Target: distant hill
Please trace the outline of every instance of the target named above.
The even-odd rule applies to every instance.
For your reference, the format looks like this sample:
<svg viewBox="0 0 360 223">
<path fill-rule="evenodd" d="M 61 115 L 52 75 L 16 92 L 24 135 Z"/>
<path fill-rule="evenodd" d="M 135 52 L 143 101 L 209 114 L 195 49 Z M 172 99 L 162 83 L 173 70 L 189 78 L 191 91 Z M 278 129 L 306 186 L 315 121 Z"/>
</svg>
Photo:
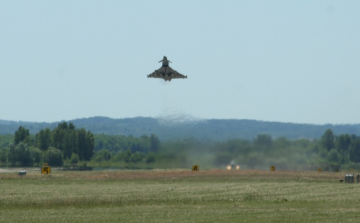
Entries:
<svg viewBox="0 0 360 223">
<path fill-rule="evenodd" d="M 156 134 L 162 140 L 173 140 L 185 138 L 195 138 L 201 140 L 221 141 L 234 138 L 250 139 L 254 138 L 259 134 L 266 134 L 270 135 L 274 138 L 285 137 L 292 139 L 307 138 L 311 139 L 320 138 L 327 128 L 331 128 L 336 135 L 341 134 L 353 134 L 360 135 L 360 124 L 326 125 L 302 124 L 246 120 L 224 119 L 195 120 L 185 122 L 144 117 L 129 118 L 121 119 L 113 119 L 105 117 L 93 117 L 71 120 L 67 121 L 74 123 L 77 128 L 84 128 L 91 131 L 95 134 L 118 135 L 131 135 L 137 137 L 144 135 Z M 32 122 L 20 122 L 0 120 L 0 135 L 10 134 L 14 134 L 20 125 L 30 130 L 31 134 L 34 134 L 45 128 L 54 129 L 59 122 L 50 123 L 40 122 L 42 123 Z"/>
</svg>

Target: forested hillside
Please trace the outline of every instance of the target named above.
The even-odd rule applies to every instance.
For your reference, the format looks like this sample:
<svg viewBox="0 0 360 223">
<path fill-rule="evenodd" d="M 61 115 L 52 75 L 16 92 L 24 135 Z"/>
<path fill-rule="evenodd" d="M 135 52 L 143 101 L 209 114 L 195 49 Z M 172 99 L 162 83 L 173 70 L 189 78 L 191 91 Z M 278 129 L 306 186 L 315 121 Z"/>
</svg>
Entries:
<svg viewBox="0 0 360 223">
<path fill-rule="evenodd" d="M 93 117 L 91 118 L 76 119 L 68 121 L 80 128 L 84 128 L 95 134 L 115 135 L 119 135 L 139 137 L 143 135 L 148 135 L 155 134 L 162 140 L 173 140 L 187 138 L 192 138 L 200 140 L 221 141 L 237 138 L 246 139 L 252 139 L 261 134 L 267 134 L 274 138 L 285 137 L 289 139 L 297 139 L 304 138 L 311 139 L 320 138 L 326 129 L 332 129 L 335 134 L 351 134 L 360 135 L 360 124 L 352 125 L 342 124 L 344 125 L 324 125 L 302 124 L 273 122 L 269 122 L 252 120 L 228 120 L 214 119 L 182 123 L 166 122 L 166 120 L 160 120 L 153 118 L 142 117 L 121 119 L 114 119 L 103 117 Z M 4 121 L 0 120 L 0 135 L 13 134 L 21 125 L 29 130 L 31 134 L 35 134 L 41 130 L 46 128 L 53 129 L 57 126 L 59 122 L 53 123 L 45 123 Z"/>
</svg>

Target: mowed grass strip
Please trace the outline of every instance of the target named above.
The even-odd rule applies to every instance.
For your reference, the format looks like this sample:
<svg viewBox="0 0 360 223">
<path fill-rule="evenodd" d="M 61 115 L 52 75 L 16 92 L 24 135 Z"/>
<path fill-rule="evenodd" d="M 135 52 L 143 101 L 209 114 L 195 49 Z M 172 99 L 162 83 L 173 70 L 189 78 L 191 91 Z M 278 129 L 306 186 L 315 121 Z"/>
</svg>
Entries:
<svg viewBox="0 0 360 223">
<path fill-rule="evenodd" d="M 137 222 L 285 222 L 358 222 L 360 207 L 360 184 L 351 184 L 339 183 L 342 173 L 290 172 L 208 170 L 195 173 L 183 170 L 155 171 L 104 171 L 82 172 L 61 172 L 53 171 L 52 175 L 48 176 L 32 173 L 20 178 L 15 174 L 0 174 L 0 222 L 116 222 L 120 221 Z"/>
</svg>

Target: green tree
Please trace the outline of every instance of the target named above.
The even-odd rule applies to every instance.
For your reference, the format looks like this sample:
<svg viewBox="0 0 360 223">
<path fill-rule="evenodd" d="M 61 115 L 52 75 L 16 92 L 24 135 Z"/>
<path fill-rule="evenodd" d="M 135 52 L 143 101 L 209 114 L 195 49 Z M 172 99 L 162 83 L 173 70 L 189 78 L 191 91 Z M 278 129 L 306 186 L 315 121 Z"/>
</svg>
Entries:
<svg viewBox="0 0 360 223">
<path fill-rule="evenodd" d="M 119 151 L 111 157 L 111 160 L 114 162 L 119 162 L 124 160 L 123 153 L 122 151 Z"/>
<path fill-rule="evenodd" d="M 8 148 L 13 142 L 14 144 L 14 134 L 10 135 L 10 134 L 6 135 L 2 135 L 1 138 L 0 144 L 0 148 Z"/>
<path fill-rule="evenodd" d="M 147 164 L 154 163 L 156 160 L 156 158 L 154 154 L 150 153 L 151 154 L 148 154 L 146 158 L 146 162 Z"/>
<path fill-rule="evenodd" d="M 72 153 L 70 161 L 71 161 L 71 164 L 77 164 L 79 161 L 79 156 L 77 154 L 73 153 Z"/>
<path fill-rule="evenodd" d="M 357 139 L 352 141 L 350 146 L 349 149 L 349 156 L 350 160 L 357 163 L 358 162 L 360 162 L 360 138 Z"/>
<path fill-rule="evenodd" d="M 15 144 L 11 144 L 9 147 L 8 158 L 8 160 L 11 164 L 11 166 L 15 166 L 17 161 L 16 149 L 14 148 L 16 148 Z"/>
<path fill-rule="evenodd" d="M 9 146 L 8 159 L 12 166 L 16 166 L 18 162 L 21 166 L 29 166 L 33 165 L 33 160 L 30 153 L 30 149 L 29 149 L 28 145 L 23 142 L 20 142 L 18 145 L 12 144 Z"/>
<path fill-rule="evenodd" d="M 272 147 L 272 143 L 273 143 L 272 139 L 270 135 L 259 134 L 255 140 L 254 141 L 254 146 L 255 150 L 260 151 L 264 151 L 269 152 Z"/>
<path fill-rule="evenodd" d="M 341 155 L 336 151 L 338 150 L 332 149 L 331 149 L 327 155 L 327 160 L 332 163 L 339 164 L 340 164 L 341 160 Z"/>
<path fill-rule="evenodd" d="M 337 151 L 341 153 L 347 153 L 350 145 L 351 143 L 351 139 L 350 135 L 346 134 L 342 134 L 344 135 L 341 135 L 337 137 L 336 138 L 335 144 L 336 146 Z"/>
<path fill-rule="evenodd" d="M 52 141 L 51 146 L 56 148 L 62 151 L 64 151 L 65 146 L 64 144 L 65 140 L 65 136 L 68 129 L 68 125 L 67 122 L 61 122 L 63 123 L 59 123 L 57 127 L 52 131 Z"/>
<path fill-rule="evenodd" d="M 124 155 L 123 158 L 124 156 L 124 161 L 127 163 L 131 162 L 131 155 L 132 155 L 131 151 L 126 151 L 125 153 L 124 151 Z"/>
<path fill-rule="evenodd" d="M 150 148 L 151 152 L 158 152 L 160 147 L 160 141 L 156 135 L 152 134 L 151 133 L 150 140 Z"/>
<path fill-rule="evenodd" d="M 97 155 L 99 156 L 98 160 L 103 161 L 109 161 L 112 157 L 110 153 L 107 149 L 103 149 L 99 151 Z"/>
<path fill-rule="evenodd" d="M 29 130 L 24 128 L 25 127 L 20 126 L 16 132 L 15 130 L 15 133 L 14 144 L 17 145 L 21 142 L 30 143 L 31 139 L 30 141 L 30 135 Z"/>
<path fill-rule="evenodd" d="M 75 128 L 71 127 L 73 126 L 71 122 L 69 125 L 69 129 L 64 133 L 63 146 L 63 154 L 65 159 L 69 158 L 71 157 L 73 153 L 78 153 L 78 150 L 76 144 L 76 133 Z"/>
<path fill-rule="evenodd" d="M 275 139 L 273 145 L 274 143 L 274 147 L 278 149 L 278 148 L 283 149 L 288 149 L 291 145 L 291 141 L 284 137 L 279 137 L 281 138 Z"/>
<path fill-rule="evenodd" d="M 21 142 L 17 145 L 16 150 L 17 155 L 17 159 L 21 164 L 23 166 L 32 166 L 33 164 L 33 160 L 30 153 L 30 149 L 28 145 L 22 142 Z"/>
<path fill-rule="evenodd" d="M 32 147 L 31 149 L 30 147 L 30 152 L 31 158 L 32 158 L 34 163 L 37 165 L 39 165 L 40 161 L 41 163 L 42 155 L 42 151 L 38 148 Z"/>
<path fill-rule="evenodd" d="M 77 131 L 73 123 L 62 122 L 52 131 L 49 129 L 42 130 L 37 134 L 36 139 L 37 144 L 36 145 L 44 151 L 50 146 L 59 149 L 63 154 L 63 159 L 70 159 L 72 154 L 73 153 L 77 154 L 80 160 L 90 160 L 93 155 L 94 147 L 95 143 L 93 134 L 89 131 L 88 132 L 83 128 Z"/>
<path fill-rule="evenodd" d="M 98 153 L 100 152 L 95 152 L 94 157 L 93 155 L 93 160 L 97 162 L 101 162 L 102 160 L 102 158 L 100 154 Z"/>
<path fill-rule="evenodd" d="M 89 131 L 87 131 L 86 136 L 86 148 L 85 152 L 86 151 L 84 155 L 84 159 L 88 161 L 90 160 L 93 155 L 95 145 L 94 138 L 93 134 Z"/>
<path fill-rule="evenodd" d="M 331 129 L 327 129 L 321 138 L 321 143 L 323 147 L 327 149 L 327 151 L 329 151 L 333 148 L 335 147 L 335 137 Z"/>
<path fill-rule="evenodd" d="M 143 154 L 142 154 L 139 152 L 134 152 L 136 153 L 132 153 L 130 157 L 130 162 L 136 163 L 142 161 L 143 157 L 144 158 Z"/>
<path fill-rule="evenodd" d="M 93 155 L 94 147 L 95 143 L 94 142 L 94 138 L 93 134 L 89 131 L 85 132 L 87 131 L 83 128 L 79 130 L 78 129 L 76 138 L 77 140 L 77 149 L 80 161 L 81 160 L 85 160 L 89 161 Z"/>
<path fill-rule="evenodd" d="M 5 166 L 6 164 L 7 159 L 6 154 L 6 150 L 4 149 L 0 149 L 0 161 L 2 166 Z"/>
<path fill-rule="evenodd" d="M 50 148 L 44 153 L 44 159 L 43 157 L 44 162 L 46 162 L 51 166 L 62 166 L 63 164 L 63 158 L 61 150 L 52 147 L 48 147 Z"/>
<path fill-rule="evenodd" d="M 77 144 L 79 159 L 81 160 L 85 160 L 87 150 L 86 133 L 85 129 L 83 128 L 77 131 Z"/>
<path fill-rule="evenodd" d="M 48 128 L 44 129 L 46 130 L 40 130 L 40 132 L 36 134 L 35 140 L 36 144 L 35 145 L 43 151 L 47 150 L 48 148 L 51 144 L 51 130 Z"/>
</svg>

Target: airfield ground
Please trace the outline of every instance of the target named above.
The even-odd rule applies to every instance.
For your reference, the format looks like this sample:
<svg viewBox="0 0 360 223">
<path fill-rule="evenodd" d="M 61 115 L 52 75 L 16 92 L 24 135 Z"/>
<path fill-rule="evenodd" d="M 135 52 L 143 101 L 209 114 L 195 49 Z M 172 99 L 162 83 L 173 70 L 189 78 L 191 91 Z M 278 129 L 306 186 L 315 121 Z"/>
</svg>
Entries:
<svg viewBox="0 0 360 223">
<path fill-rule="evenodd" d="M 360 183 L 340 183 L 339 180 L 344 177 L 346 173 L 314 172 L 236 170 L 205 170 L 198 172 L 192 172 L 188 170 L 105 171 L 73 172 L 65 172 L 53 170 L 51 175 L 41 175 L 39 169 L 29 169 L 25 177 L 19 177 L 16 170 L 3 169 L 0 173 L 0 222 L 360 222 Z"/>
</svg>

